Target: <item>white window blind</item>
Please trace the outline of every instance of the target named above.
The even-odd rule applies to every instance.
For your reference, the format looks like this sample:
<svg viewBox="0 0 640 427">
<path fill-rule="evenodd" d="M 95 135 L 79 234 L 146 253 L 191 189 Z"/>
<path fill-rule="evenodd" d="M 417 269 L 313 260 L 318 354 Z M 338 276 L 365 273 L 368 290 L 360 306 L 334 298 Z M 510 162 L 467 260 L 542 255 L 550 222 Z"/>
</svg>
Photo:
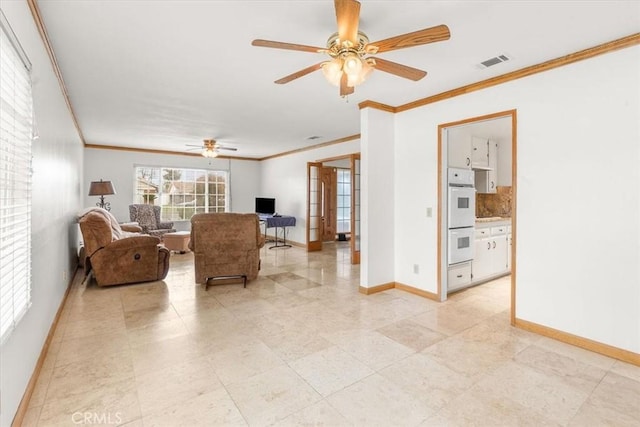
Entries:
<svg viewBox="0 0 640 427">
<path fill-rule="evenodd" d="M 32 110 L 33 106 L 30 79 L 30 64 L 4 16 L 0 11 L 0 343 L 5 341 L 29 308 L 31 301 L 31 180 Z"/>
</svg>

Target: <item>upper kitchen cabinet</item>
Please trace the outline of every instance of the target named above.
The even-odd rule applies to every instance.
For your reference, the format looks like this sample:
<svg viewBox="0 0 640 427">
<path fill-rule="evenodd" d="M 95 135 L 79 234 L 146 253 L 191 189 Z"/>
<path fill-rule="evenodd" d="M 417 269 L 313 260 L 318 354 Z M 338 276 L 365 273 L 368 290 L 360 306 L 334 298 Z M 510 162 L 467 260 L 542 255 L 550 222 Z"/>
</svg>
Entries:
<svg viewBox="0 0 640 427">
<path fill-rule="evenodd" d="M 471 169 L 472 160 L 471 159 L 471 142 L 468 138 L 450 138 L 447 146 L 448 148 L 448 166 L 455 168 Z"/>
<path fill-rule="evenodd" d="M 488 161 L 486 167 L 482 169 L 475 169 L 475 186 L 478 193 L 487 193 L 492 194 L 497 192 L 498 164 L 498 146 L 497 142 L 490 140 L 485 140 L 487 143 L 487 157 Z"/>
<path fill-rule="evenodd" d="M 473 169 L 489 169 L 489 149 L 490 141 L 488 138 L 484 138 L 473 136 L 471 139 L 471 163 Z"/>
</svg>

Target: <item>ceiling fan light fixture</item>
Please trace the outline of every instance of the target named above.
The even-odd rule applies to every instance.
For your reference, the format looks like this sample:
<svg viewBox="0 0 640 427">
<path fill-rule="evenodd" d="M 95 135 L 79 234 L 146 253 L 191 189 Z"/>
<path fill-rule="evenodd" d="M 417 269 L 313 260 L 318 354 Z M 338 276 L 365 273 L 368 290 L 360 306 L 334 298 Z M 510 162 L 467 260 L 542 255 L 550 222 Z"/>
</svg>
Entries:
<svg viewBox="0 0 640 427">
<path fill-rule="evenodd" d="M 202 154 L 204 157 L 209 158 L 215 158 L 218 156 L 218 152 L 213 148 L 212 148 L 206 147 L 208 148 L 203 149 Z"/>
<path fill-rule="evenodd" d="M 331 61 L 327 61 L 322 64 L 322 71 L 325 78 L 329 83 L 335 86 L 339 86 L 342 74 L 343 65 L 342 60 L 338 57 L 334 57 Z"/>
<path fill-rule="evenodd" d="M 363 83 L 368 77 L 374 69 L 375 64 L 375 60 L 372 58 L 367 58 L 361 61 L 361 68 L 359 73 L 355 75 L 348 74 L 348 86 L 354 87 Z"/>
<path fill-rule="evenodd" d="M 440 25 L 390 37 L 385 39 L 370 43 L 368 36 L 363 32 L 359 30 L 360 22 L 360 2 L 356 0 L 334 0 L 338 32 L 333 33 L 328 39 L 325 48 L 259 39 L 253 40 L 252 45 L 264 47 L 328 54 L 332 59 L 308 67 L 274 82 L 278 84 L 284 84 L 321 69 L 327 81 L 331 84 L 340 87 L 340 95 L 344 97 L 355 92 L 353 87 L 363 83 L 371 72 L 375 69 L 414 81 L 418 81 L 427 75 L 425 71 L 380 58 L 377 62 L 370 57 L 365 56 L 447 40 L 451 37 L 449 29 L 446 25 Z"/>
<path fill-rule="evenodd" d="M 357 78 L 360 74 L 363 68 L 363 62 L 359 56 L 356 52 L 351 51 L 344 55 L 343 62 L 343 71 L 351 78 Z"/>
</svg>

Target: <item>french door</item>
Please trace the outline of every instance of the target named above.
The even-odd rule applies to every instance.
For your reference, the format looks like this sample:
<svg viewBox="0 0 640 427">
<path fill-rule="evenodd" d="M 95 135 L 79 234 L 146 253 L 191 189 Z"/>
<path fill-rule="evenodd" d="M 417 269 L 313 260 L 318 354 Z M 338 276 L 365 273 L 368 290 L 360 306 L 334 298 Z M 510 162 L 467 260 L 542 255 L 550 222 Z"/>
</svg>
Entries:
<svg viewBox="0 0 640 427">
<path fill-rule="evenodd" d="M 307 233 L 307 252 L 322 250 L 322 182 L 321 177 L 322 163 L 308 162 L 307 167 L 307 225 L 306 229 Z"/>
</svg>

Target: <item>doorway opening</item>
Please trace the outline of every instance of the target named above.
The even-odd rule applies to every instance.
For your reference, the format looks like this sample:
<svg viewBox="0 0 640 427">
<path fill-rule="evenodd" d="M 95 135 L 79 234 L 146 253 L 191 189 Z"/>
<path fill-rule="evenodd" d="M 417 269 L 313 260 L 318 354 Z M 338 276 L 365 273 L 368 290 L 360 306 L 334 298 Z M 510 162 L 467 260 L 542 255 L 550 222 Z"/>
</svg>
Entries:
<svg viewBox="0 0 640 427">
<path fill-rule="evenodd" d="M 344 246 L 348 241 L 351 264 L 359 264 L 360 260 L 360 153 L 345 155 L 307 163 L 307 219 L 306 223 L 307 245 L 307 251 L 321 251 L 324 243 L 330 242 Z"/>
<path fill-rule="evenodd" d="M 439 198 L 438 227 L 438 283 L 437 296 L 440 301 L 446 300 L 448 296 L 500 278 L 510 281 L 510 312 L 511 324 L 515 324 L 516 256 L 516 176 L 517 120 L 516 109 L 439 125 L 438 130 Z M 460 182 L 450 179 L 451 175 L 469 176 L 463 186 L 472 190 L 460 191 Z M 460 194 L 469 194 L 466 200 L 458 200 Z M 457 221 L 463 217 L 472 219 L 463 223 Z"/>
</svg>

